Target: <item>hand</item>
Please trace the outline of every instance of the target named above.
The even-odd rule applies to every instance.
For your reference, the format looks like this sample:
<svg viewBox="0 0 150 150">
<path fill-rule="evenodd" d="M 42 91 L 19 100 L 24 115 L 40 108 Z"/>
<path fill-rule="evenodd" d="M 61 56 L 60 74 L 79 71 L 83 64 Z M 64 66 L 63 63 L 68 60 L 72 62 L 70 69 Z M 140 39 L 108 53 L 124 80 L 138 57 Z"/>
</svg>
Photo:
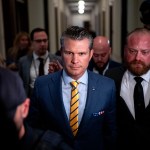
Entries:
<svg viewBox="0 0 150 150">
<path fill-rule="evenodd" d="M 60 70 L 63 69 L 63 66 L 60 64 L 58 60 L 54 61 L 53 61 L 49 63 L 49 70 L 48 68 L 49 73 L 52 73 Z"/>
</svg>

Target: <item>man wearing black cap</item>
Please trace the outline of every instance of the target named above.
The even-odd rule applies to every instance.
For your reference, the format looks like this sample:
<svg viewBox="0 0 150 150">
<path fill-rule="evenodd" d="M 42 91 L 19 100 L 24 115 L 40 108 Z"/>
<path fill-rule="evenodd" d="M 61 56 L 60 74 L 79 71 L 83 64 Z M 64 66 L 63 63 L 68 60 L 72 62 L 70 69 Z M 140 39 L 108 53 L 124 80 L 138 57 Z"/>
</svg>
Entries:
<svg viewBox="0 0 150 150">
<path fill-rule="evenodd" d="M 140 19 L 141 21 L 144 25 L 144 27 L 150 29 L 150 0 L 146 0 L 142 2 L 139 9 L 141 13 L 141 18 Z"/>
<path fill-rule="evenodd" d="M 10 147 L 13 149 L 13 148 L 21 150 L 53 150 L 57 149 L 66 150 L 71 150 L 63 141 L 60 135 L 54 132 L 47 130 L 49 131 L 43 131 L 34 129 L 34 130 L 28 126 L 24 123 L 24 119 L 27 117 L 29 109 L 30 99 L 26 97 L 26 95 L 23 86 L 22 81 L 18 74 L 4 68 L 0 67 L 0 131 L 0 135 L 2 140 L 1 142 L 2 144 L 9 143 L 6 145 L 4 145 L 6 150 Z"/>
</svg>

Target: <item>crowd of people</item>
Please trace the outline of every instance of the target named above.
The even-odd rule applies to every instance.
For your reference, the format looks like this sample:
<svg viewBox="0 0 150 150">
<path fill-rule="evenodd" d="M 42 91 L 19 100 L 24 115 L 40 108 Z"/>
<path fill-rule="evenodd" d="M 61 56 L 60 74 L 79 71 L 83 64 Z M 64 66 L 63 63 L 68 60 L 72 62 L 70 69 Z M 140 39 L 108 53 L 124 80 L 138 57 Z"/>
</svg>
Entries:
<svg viewBox="0 0 150 150">
<path fill-rule="evenodd" d="M 149 20 L 148 16 L 150 3 L 146 0 L 140 5 L 141 19 L 144 27 L 133 29 L 126 37 L 126 42 L 124 46 L 124 57 L 121 63 L 114 61 L 111 57 L 112 50 L 108 37 L 99 35 L 94 37 L 85 27 L 73 26 L 68 27 L 62 34 L 60 38 L 60 44 L 59 55 L 51 54 L 48 48 L 48 36 L 45 29 L 41 28 L 34 28 L 31 33 L 21 32 L 16 35 L 13 45 L 8 51 L 6 61 L 0 54 L 0 127 L 2 143 L 5 149 L 12 148 L 18 150 L 110 150 L 144 150 L 149 148 L 150 134 L 150 96 L 149 92 L 150 88 L 150 39 Z"/>
</svg>

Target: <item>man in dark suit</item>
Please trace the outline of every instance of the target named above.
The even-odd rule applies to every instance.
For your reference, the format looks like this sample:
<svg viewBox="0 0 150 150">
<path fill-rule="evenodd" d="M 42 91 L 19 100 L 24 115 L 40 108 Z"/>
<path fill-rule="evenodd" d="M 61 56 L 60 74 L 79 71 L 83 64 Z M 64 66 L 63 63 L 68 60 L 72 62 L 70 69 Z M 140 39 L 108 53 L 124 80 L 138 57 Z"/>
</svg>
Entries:
<svg viewBox="0 0 150 150">
<path fill-rule="evenodd" d="M 111 50 L 109 39 L 107 37 L 103 36 L 98 36 L 94 38 L 93 47 L 93 56 L 89 64 L 89 65 L 88 69 L 95 72 L 100 74 L 105 75 L 106 70 L 116 67 L 120 66 L 121 65 L 120 63 L 115 61 L 110 58 L 111 56 L 112 48 Z"/>
<path fill-rule="evenodd" d="M 115 80 L 116 85 L 117 89 L 117 120 L 119 132 L 118 140 L 118 144 L 119 150 L 124 150 L 131 149 L 142 150 L 149 149 L 150 135 L 150 102 L 149 104 L 150 98 L 150 62 L 150 30 L 142 28 L 138 28 L 133 31 L 127 36 L 126 43 L 124 50 L 124 59 L 125 65 L 122 67 L 116 68 L 109 70 L 106 72 L 106 76 L 107 76 Z M 142 83 L 141 83 L 143 87 L 144 99 L 143 103 L 145 108 L 139 107 L 140 109 L 139 108 L 140 120 L 137 116 L 137 110 L 136 99 L 134 98 L 134 91 L 136 82 L 134 78 L 134 77 L 138 76 L 136 77 L 142 77 L 143 79 Z M 140 94 L 138 93 L 140 92 L 136 93 L 135 94 Z"/>
<path fill-rule="evenodd" d="M 32 91 L 34 86 L 34 82 L 36 78 L 40 75 L 39 70 L 40 62 L 39 58 L 42 59 L 43 59 L 43 75 L 45 75 L 49 73 L 48 68 L 49 70 L 49 64 L 50 62 L 58 60 L 61 64 L 61 59 L 58 57 L 54 55 L 49 53 L 48 50 L 48 37 L 46 32 L 45 29 L 39 28 L 35 28 L 31 31 L 30 35 L 31 39 L 31 47 L 33 52 L 32 52 L 25 56 L 21 58 L 20 57 L 19 64 L 19 73 L 23 81 L 26 92 L 28 97 L 29 97 L 32 95 Z"/>
<path fill-rule="evenodd" d="M 23 85 L 22 81 L 19 75 L 16 73 L 7 69 L 0 67 L 0 131 L 1 147 L 3 147 L 3 149 L 7 150 L 11 148 L 17 150 L 72 150 L 63 140 L 63 139 L 59 134 L 49 130 L 43 131 L 45 130 L 39 130 L 30 128 L 24 121 L 28 114 L 29 109 L 30 99 L 26 96 Z"/>
<path fill-rule="evenodd" d="M 115 86 L 113 80 L 103 76 L 99 75 L 87 70 L 88 64 L 93 54 L 92 45 L 93 40 L 90 34 L 84 28 L 76 26 L 71 26 L 64 31 L 61 38 L 61 54 L 64 66 L 63 70 L 44 76 L 38 77 L 35 83 L 33 94 L 33 98 L 31 100 L 31 107 L 29 115 L 28 121 L 33 127 L 45 129 L 50 129 L 56 131 L 62 135 L 67 143 L 75 150 L 97 150 L 114 149 L 116 136 L 116 115 Z M 74 118 L 70 120 L 70 116 L 74 113 L 69 114 L 73 104 L 70 106 L 71 96 L 71 90 L 72 88 L 70 82 L 73 81 L 78 82 L 78 86 L 76 90 L 78 90 L 77 94 L 75 94 L 72 100 L 77 101 L 73 103 L 75 104 L 79 104 L 74 111 L 76 114 Z M 74 120 L 76 117 L 76 122 L 70 126 L 70 121 Z M 74 97 L 79 96 L 79 100 Z M 71 129 L 75 126 L 75 130 Z"/>
</svg>

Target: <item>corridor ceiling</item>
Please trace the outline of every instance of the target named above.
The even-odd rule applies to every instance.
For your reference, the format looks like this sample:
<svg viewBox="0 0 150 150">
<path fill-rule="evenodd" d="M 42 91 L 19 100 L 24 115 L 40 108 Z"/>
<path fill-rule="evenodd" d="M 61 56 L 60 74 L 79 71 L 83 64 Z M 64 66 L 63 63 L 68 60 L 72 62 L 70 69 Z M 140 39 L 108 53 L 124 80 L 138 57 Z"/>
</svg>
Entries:
<svg viewBox="0 0 150 150">
<path fill-rule="evenodd" d="M 66 0 L 66 2 L 72 14 L 73 13 L 78 13 L 78 1 L 80 0 Z M 94 7 L 97 1 L 98 0 L 84 0 L 85 2 L 85 13 L 90 13 Z"/>
</svg>

